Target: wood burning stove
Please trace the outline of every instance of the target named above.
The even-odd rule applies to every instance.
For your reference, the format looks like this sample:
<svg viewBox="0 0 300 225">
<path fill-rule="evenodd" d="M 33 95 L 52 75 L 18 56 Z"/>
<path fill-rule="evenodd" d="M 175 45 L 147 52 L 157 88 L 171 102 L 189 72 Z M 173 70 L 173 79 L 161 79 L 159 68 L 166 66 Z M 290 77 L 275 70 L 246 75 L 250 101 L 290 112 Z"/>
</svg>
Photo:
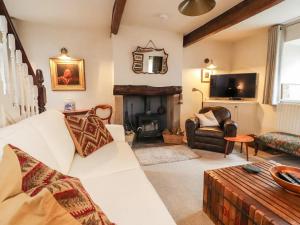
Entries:
<svg viewBox="0 0 300 225">
<path fill-rule="evenodd" d="M 162 136 L 162 131 L 161 116 L 162 115 L 149 113 L 150 114 L 144 113 L 140 113 L 142 114 L 136 114 L 137 128 L 137 133 L 139 138 L 143 138 L 160 137 Z"/>
</svg>

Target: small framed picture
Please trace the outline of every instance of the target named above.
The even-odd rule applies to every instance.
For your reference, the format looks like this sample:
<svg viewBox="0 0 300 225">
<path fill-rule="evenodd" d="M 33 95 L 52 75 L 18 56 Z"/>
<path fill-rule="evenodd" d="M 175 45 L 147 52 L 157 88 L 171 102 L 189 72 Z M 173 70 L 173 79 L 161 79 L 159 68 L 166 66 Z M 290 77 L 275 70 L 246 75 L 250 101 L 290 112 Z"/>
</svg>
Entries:
<svg viewBox="0 0 300 225">
<path fill-rule="evenodd" d="M 136 71 L 143 71 L 143 62 L 136 62 L 136 60 L 133 64 L 133 70 Z"/>
<path fill-rule="evenodd" d="M 52 90 L 57 91 L 84 91 L 85 89 L 85 83 L 84 64 L 84 60 L 82 59 L 78 59 L 64 60 L 57 58 L 50 58 L 50 72 L 51 76 Z"/>
<path fill-rule="evenodd" d="M 212 74 L 213 76 L 213 71 L 211 70 L 206 69 L 202 69 L 201 78 L 201 82 L 204 83 L 208 83 L 210 82 L 210 78 Z"/>
<path fill-rule="evenodd" d="M 134 61 L 143 61 L 144 55 L 142 54 L 134 53 Z"/>
</svg>

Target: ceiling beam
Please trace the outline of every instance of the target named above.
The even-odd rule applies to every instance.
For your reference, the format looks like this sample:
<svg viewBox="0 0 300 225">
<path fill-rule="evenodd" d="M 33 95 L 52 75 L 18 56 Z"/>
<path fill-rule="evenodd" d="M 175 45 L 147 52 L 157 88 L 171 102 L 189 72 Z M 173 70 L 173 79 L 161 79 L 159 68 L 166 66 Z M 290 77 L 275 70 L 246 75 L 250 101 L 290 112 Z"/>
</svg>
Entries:
<svg viewBox="0 0 300 225">
<path fill-rule="evenodd" d="M 124 10 L 126 4 L 126 0 L 115 0 L 115 1 L 113 9 L 112 18 L 111 29 L 111 33 L 116 35 L 118 32 Z"/>
<path fill-rule="evenodd" d="M 243 1 L 207 23 L 184 36 L 183 43 L 184 47 L 186 47 L 201 40 L 210 35 L 216 34 L 216 33 L 226 29 L 247 19 L 251 17 L 284 1 L 285 0 L 245 0 Z"/>
</svg>

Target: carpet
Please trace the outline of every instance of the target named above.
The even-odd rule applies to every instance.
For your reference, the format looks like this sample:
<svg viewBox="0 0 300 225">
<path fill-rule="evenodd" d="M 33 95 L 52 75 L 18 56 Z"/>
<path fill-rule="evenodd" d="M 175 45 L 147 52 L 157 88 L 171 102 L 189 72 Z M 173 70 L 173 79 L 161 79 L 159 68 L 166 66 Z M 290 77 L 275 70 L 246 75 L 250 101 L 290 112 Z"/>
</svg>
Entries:
<svg viewBox="0 0 300 225">
<path fill-rule="evenodd" d="M 199 158 L 199 155 L 198 155 L 189 149 L 188 147 L 180 145 L 173 145 L 171 146 L 165 146 L 157 147 L 143 148 L 137 149 L 134 151 L 136 156 L 138 160 L 142 166 L 146 166 L 160 164 L 176 162 L 189 160 Z"/>
<path fill-rule="evenodd" d="M 245 153 L 241 154 L 238 149 L 224 159 L 224 154 L 200 150 L 193 150 L 195 154 L 200 155 L 200 158 L 189 160 L 170 163 L 161 164 L 146 166 L 142 167 L 146 175 L 160 196 L 175 221 L 179 225 L 213 225 L 213 223 L 202 210 L 203 194 L 203 183 L 204 171 L 207 170 L 216 169 L 230 166 L 234 166 L 243 164 L 247 164 Z M 250 148 L 250 154 L 249 154 L 251 162 L 262 160 L 260 157 L 253 157 L 254 151 Z M 181 146 L 181 148 L 185 148 L 187 146 Z"/>
</svg>

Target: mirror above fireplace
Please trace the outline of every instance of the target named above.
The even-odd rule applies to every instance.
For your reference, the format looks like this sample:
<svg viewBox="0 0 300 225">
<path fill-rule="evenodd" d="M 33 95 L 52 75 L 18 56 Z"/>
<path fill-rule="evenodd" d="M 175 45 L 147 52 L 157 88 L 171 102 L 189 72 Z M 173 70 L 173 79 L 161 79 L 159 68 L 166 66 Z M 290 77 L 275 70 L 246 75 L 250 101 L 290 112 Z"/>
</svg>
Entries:
<svg viewBox="0 0 300 225">
<path fill-rule="evenodd" d="M 168 65 L 167 61 L 168 59 L 168 55 L 165 51 L 164 49 L 159 49 L 155 47 L 149 47 L 145 46 L 147 47 L 137 47 L 137 49 L 132 53 L 133 57 L 133 62 L 132 69 L 134 73 L 139 74 L 166 74 L 168 70 Z"/>
</svg>

